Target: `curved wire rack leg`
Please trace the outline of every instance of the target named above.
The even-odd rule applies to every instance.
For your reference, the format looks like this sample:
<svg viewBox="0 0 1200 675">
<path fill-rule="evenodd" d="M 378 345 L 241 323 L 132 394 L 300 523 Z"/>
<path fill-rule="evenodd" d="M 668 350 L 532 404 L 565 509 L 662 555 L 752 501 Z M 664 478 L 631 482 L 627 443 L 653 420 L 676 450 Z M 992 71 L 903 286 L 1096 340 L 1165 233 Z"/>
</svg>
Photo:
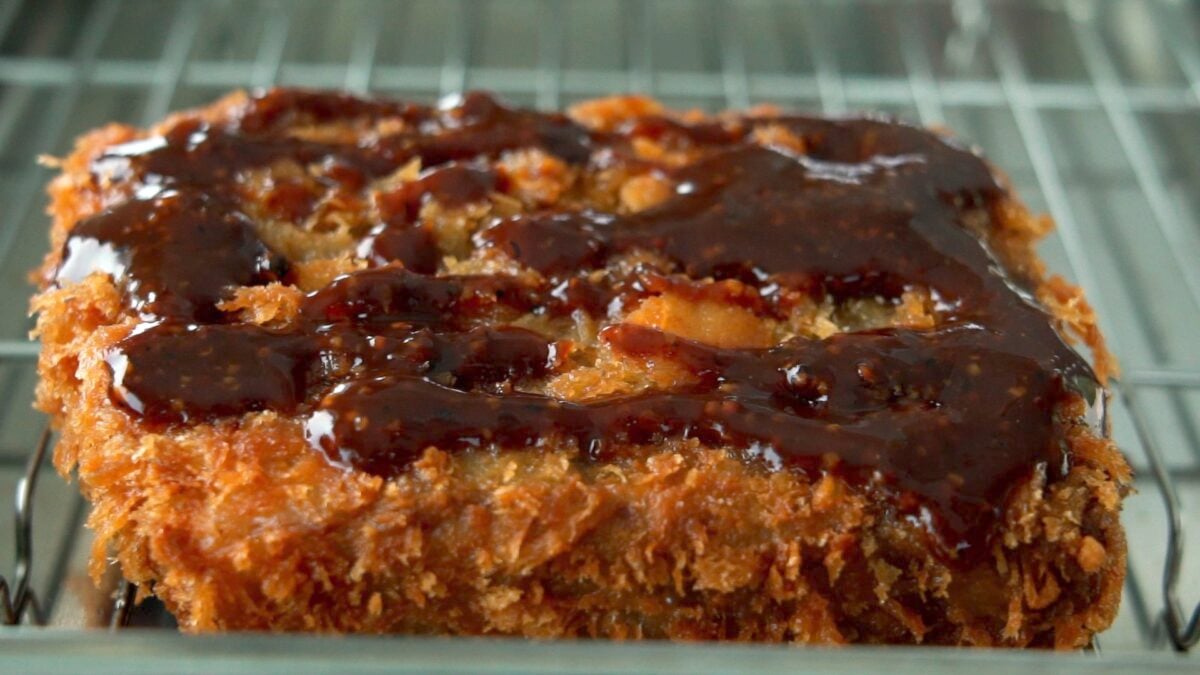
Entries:
<svg viewBox="0 0 1200 675">
<path fill-rule="evenodd" d="M 138 589 L 137 585 L 126 580 L 122 580 L 115 597 L 109 625 L 109 630 L 117 630 L 125 627 L 129 624 Z"/>
<path fill-rule="evenodd" d="M 1200 604 L 1193 608 L 1190 618 L 1186 620 L 1178 592 L 1184 548 L 1181 510 L 1178 497 L 1158 448 L 1150 432 L 1150 427 L 1138 408 L 1132 388 L 1121 386 L 1121 392 L 1143 446 L 1153 474 L 1161 493 L 1168 521 L 1167 548 L 1164 564 L 1162 587 L 1164 606 L 1164 620 L 1168 635 L 1175 649 L 1182 652 L 1188 651 L 1200 641 Z"/>
<path fill-rule="evenodd" d="M 35 625 L 45 625 L 44 612 L 31 585 L 30 579 L 32 571 L 32 503 L 38 477 L 51 437 L 49 426 L 43 429 L 35 450 L 27 461 L 24 474 L 18 483 L 15 496 L 15 527 L 16 561 L 12 587 L 0 576 L 0 608 L 3 612 L 3 624 L 8 625 L 21 624 L 27 615 Z"/>
</svg>

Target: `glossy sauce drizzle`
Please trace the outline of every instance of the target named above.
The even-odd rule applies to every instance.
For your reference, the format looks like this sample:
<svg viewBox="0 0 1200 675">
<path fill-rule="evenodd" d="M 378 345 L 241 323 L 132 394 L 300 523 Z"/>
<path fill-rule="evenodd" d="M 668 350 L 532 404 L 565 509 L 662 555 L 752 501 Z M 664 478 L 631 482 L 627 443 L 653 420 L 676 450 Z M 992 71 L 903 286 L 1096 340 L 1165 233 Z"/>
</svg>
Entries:
<svg viewBox="0 0 1200 675">
<path fill-rule="evenodd" d="M 268 409 L 302 417 L 311 443 L 337 461 L 386 477 L 400 473 L 430 445 L 447 450 L 578 445 L 581 458 L 605 462 L 636 455 L 667 437 L 690 437 L 787 471 L 833 471 L 891 495 L 900 514 L 926 523 L 948 555 L 981 555 L 1010 489 L 1040 467 L 1054 480 L 1072 462 L 1054 416 L 1065 401 L 1095 395 L 1097 378 L 965 223 L 968 213 L 988 215 L 1005 194 L 980 158 L 923 130 L 879 120 L 771 119 L 805 141 L 803 155 L 750 144 L 745 135 L 757 122 L 695 126 L 648 117 L 615 134 L 592 134 L 561 116 L 510 110 L 477 93 L 450 111 L 279 89 L 254 99 L 222 126 L 183 121 L 165 135 L 114 148 L 96 162 L 96 170 L 148 191 L 78 224 L 67 243 L 58 280 L 75 281 L 96 269 L 113 275 L 146 323 L 109 352 L 116 400 L 151 424 L 184 424 Z M 768 296 L 772 287 L 799 290 L 820 298 L 897 297 L 911 286 L 934 289 L 945 308 L 935 330 L 887 329 L 840 334 L 823 341 L 798 338 L 769 349 L 719 349 L 629 324 L 609 325 L 600 337 L 631 358 L 671 359 L 694 375 L 687 387 L 580 403 L 521 392 L 562 366 L 556 343 L 527 330 L 493 325 L 496 315 L 585 311 L 601 319 L 615 294 L 653 292 L 645 283 L 595 274 L 621 253 L 648 248 L 665 261 L 659 279 L 737 279 Z M 376 268 L 348 275 L 307 298 L 298 321 L 284 330 L 237 323 L 215 307 L 237 287 L 286 279 L 286 265 L 257 239 L 252 225 L 229 198 L 238 170 L 286 159 L 337 165 L 344 184 L 360 187 L 417 157 L 426 169 L 419 179 L 379 197 L 382 219 L 358 250 Z M 455 204 L 478 200 L 504 187 L 485 161 L 509 149 L 536 146 L 578 166 L 626 157 L 630 135 L 676 136 L 705 149 L 701 159 L 683 168 L 660 167 L 677 186 L 675 196 L 634 216 L 581 211 L 524 214 L 492 223 L 474 239 L 541 273 L 542 278 L 436 276 L 438 251 L 417 217 L 426 199 Z M 283 136 L 279 130 L 294 120 L 404 119 L 404 130 L 359 144 L 316 143 Z"/>
</svg>

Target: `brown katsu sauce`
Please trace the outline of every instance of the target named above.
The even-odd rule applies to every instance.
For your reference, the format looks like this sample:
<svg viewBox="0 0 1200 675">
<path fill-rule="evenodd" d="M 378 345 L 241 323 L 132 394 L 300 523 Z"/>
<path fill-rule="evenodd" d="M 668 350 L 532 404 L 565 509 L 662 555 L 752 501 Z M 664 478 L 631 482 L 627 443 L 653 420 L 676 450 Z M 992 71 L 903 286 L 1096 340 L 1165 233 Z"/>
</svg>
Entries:
<svg viewBox="0 0 1200 675">
<path fill-rule="evenodd" d="M 392 190 L 381 193 L 375 198 L 382 220 L 358 246 L 359 255 L 376 264 L 398 261 L 407 269 L 424 274 L 436 273 L 439 257 L 437 247 L 431 232 L 419 223 L 420 208 L 433 198 L 445 206 L 454 207 L 485 201 L 498 186 L 498 176 L 488 168 L 454 162 L 424 171 L 416 180 L 407 182 Z"/>
<path fill-rule="evenodd" d="M 250 220 L 227 201 L 197 192 L 163 189 L 149 196 L 132 198 L 76 225 L 67 243 L 57 280 L 75 282 L 98 270 L 124 280 L 128 306 L 148 317 L 166 316 L 207 321 L 221 320 L 216 304 L 240 286 L 260 285 L 281 279 L 285 262 L 263 244 Z"/>
<path fill-rule="evenodd" d="M 108 352 L 115 400 L 150 423 L 170 426 L 265 410 L 302 417 L 309 441 L 335 461 L 381 476 L 399 475 L 430 445 L 446 450 L 577 446 L 583 460 L 605 462 L 634 457 L 667 438 L 694 438 L 775 470 L 830 471 L 891 495 L 897 514 L 926 526 L 949 556 L 982 556 L 1009 491 L 1037 470 L 1059 478 L 1072 461 L 1055 419 L 1063 403 L 1096 394 L 1097 377 L 966 223 L 969 212 L 986 218 L 1005 193 L 981 158 L 924 130 L 873 119 L 827 120 L 793 117 L 694 125 L 648 117 L 611 134 L 591 133 L 562 116 L 512 110 L 476 93 L 449 111 L 308 92 L 274 91 L 257 97 L 221 126 L 183 120 L 163 135 L 113 148 L 95 162 L 95 170 L 137 188 L 134 197 L 76 225 L 65 247 L 58 280 L 75 282 L 94 270 L 112 274 L 146 322 Z M 897 300 L 908 288 L 929 288 L 939 303 L 938 327 L 927 330 L 895 328 L 842 333 L 824 340 L 796 338 L 769 349 L 719 349 L 631 324 L 609 324 L 599 338 L 630 359 L 667 359 L 693 376 L 681 388 L 572 403 L 528 392 L 565 363 L 558 344 L 532 331 L 496 324 L 502 316 L 583 312 L 603 320 L 616 306 L 669 289 L 719 289 L 720 299 L 766 312 L 780 288 L 820 298 Z M 358 191 L 416 158 L 425 169 L 417 179 L 375 194 L 380 219 L 357 249 L 374 268 L 347 275 L 307 297 L 297 319 L 282 329 L 243 324 L 215 307 L 237 287 L 286 280 L 284 263 L 255 236 L 253 224 L 236 206 L 238 171 L 283 161 L 337 168 L 325 173 L 344 188 Z M 674 196 L 635 215 L 574 211 L 528 213 L 494 221 L 474 238 L 541 275 L 436 276 L 441 253 L 419 217 L 424 203 L 465 206 L 506 188 L 485 161 L 513 148 L 537 147 L 571 164 L 623 161 L 632 135 L 672 139 L 704 149 L 700 159 L 683 167 L 656 167 L 676 185 Z M 399 128 L 342 143 L 306 141 L 279 133 L 289 125 L 346 119 L 368 127 L 380 119 L 401 120 Z M 803 155 L 748 143 L 754 124 L 780 124 L 804 142 Z M 650 251 L 662 265 L 623 279 L 609 263 L 633 251 Z M 701 287 L 701 279 L 733 281 Z"/>
</svg>

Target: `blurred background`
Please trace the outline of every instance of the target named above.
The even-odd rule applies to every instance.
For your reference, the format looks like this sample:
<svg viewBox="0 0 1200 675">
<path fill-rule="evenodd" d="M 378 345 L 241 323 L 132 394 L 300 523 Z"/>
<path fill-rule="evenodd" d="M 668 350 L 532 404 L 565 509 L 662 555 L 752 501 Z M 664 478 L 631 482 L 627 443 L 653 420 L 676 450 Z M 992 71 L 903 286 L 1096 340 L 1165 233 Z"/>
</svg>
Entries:
<svg viewBox="0 0 1200 675">
<path fill-rule="evenodd" d="M 1188 2 L 984 2 L 937 0 L 906 2 L 620 1 L 323 1 L 5 0 L 0 3 L 0 307 L 0 547 L 0 573 L 13 580 L 14 532 L 10 500 L 45 423 L 30 407 L 37 345 L 27 342 L 28 275 L 47 247 L 44 185 L 50 174 L 33 163 L 38 154 L 65 154 L 78 133 L 110 121 L 148 124 L 175 108 L 204 104 L 231 89 L 277 84 L 335 88 L 428 101 L 467 89 L 490 89 L 513 103 L 550 109 L 613 92 L 646 92 L 676 107 L 716 110 L 764 103 L 836 115 L 864 111 L 883 112 L 924 124 L 949 126 L 1007 172 L 1033 209 L 1052 213 L 1059 227 L 1041 249 L 1052 269 L 1084 285 L 1125 372 L 1111 411 L 1115 436 L 1138 470 L 1138 494 L 1129 500 L 1125 520 L 1132 541 L 1128 587 L 1118 624 L 1100 640 L 1103 653 L 1168 649 L 1162 585 L 1171 527 L 1155 467 L 1179 497 L 1181 522 L 1188 535 L 1178 594 L 1188 611 L 1200 597 L 1200 7 Z M 32 585 L 51 624 L 81 626 L 105 617 L 80 574 L 87 552 L 83 501 L 50 470 L 45 470 L 34 496 Z"/>
</svg>

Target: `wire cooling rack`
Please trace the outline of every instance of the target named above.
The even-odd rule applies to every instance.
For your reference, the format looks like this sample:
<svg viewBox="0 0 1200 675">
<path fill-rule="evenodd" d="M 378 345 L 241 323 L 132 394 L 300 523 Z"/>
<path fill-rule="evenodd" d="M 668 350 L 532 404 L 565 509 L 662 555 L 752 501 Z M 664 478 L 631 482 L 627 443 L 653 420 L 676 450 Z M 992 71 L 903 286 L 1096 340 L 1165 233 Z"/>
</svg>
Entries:
<svg viewBox="0 0 1200 675">
<path fill-rule="evenodd" d="M 0 571 L 14 568 L 0 580 L 0 623 L 75 628 L 130 624 L 171 625 L 164 613 L 126 603 L 131 591 L 115 581 L 97 592 L 83 573 L 89 547 L 84 501 L 47 466 L 54 439 L 30 407 L 37 345 L 27 340 L 27 274 L 46 249 L 43 186 L 49 175 L 32 161 L 40 153 L 65 154 L 74 135 L 111 120 L 148 124 L 175 108 L 202 104 L 232 88 L 279 84 L 339 88 L 426 101 L 471 88 L 489 89 L 518 104 L 556 109 L 579 99 L 624 91 L 648 92 L 677 107 L 742 108 L 762 101 L 833 114 L 876 109 L 930 125 L 945 125 L 984 149 L 1035 209 L 1051 212 L 1059 228 L 1041 249 L 1053 269 L 1083 284 L 1125 369 L 1111 407 L 1116 439 L 1136 466 L 1138 493 L 1128 499 L 1124 519 L 1130 539 L 1130 566 L 1124 604 L 1093 668 L 1117 668 L 1196 643 L 1200 567 L 1200 294 L 1200 7 L 1182 2 L 761 2 L 736 0 L 701 2 L 546 1 L 308 2 L 162 0 L 0 1 L 0 307 L 0 494 L 16 494 L 15 518 L 0 518 Z M 656 648 L 559 646 L 489 646 L 462 641 L 467 667 L 579 667 L 614 668 L 639 654 L 653 660 Z M 32 659 L 50 648 L 89 666 L 104 662 L 107 641 L 92 632 L 0 629 L 0 637 Z M 918 649 L 907 663 L 922 668 L 1015 667 L 1018 657 L 923 657 Z M 893 654 L 854 649 L 855 657 L 813 656 L 812 664 L 831 670 L 895 666 Z M 738 667 L 741 652 L 692 652 L 682 661 L 657 661 L 660 667 Z M 148 655 L 182 649 L 166 631 L 118 639 Z M 326 655 L 329 649 L 292 639 L 254 644 L 259 653 Z M 409 665 L 436 663 L 437 646 L 402 640 Z M 766 668 L 794 658 L 763 647 L 746 653 Z M 241 654 L 250 644 L 231 638 L 210 648 Z M 353 653 L 374 659 L 381 646 L 356 643 Z"/>
</svg>

